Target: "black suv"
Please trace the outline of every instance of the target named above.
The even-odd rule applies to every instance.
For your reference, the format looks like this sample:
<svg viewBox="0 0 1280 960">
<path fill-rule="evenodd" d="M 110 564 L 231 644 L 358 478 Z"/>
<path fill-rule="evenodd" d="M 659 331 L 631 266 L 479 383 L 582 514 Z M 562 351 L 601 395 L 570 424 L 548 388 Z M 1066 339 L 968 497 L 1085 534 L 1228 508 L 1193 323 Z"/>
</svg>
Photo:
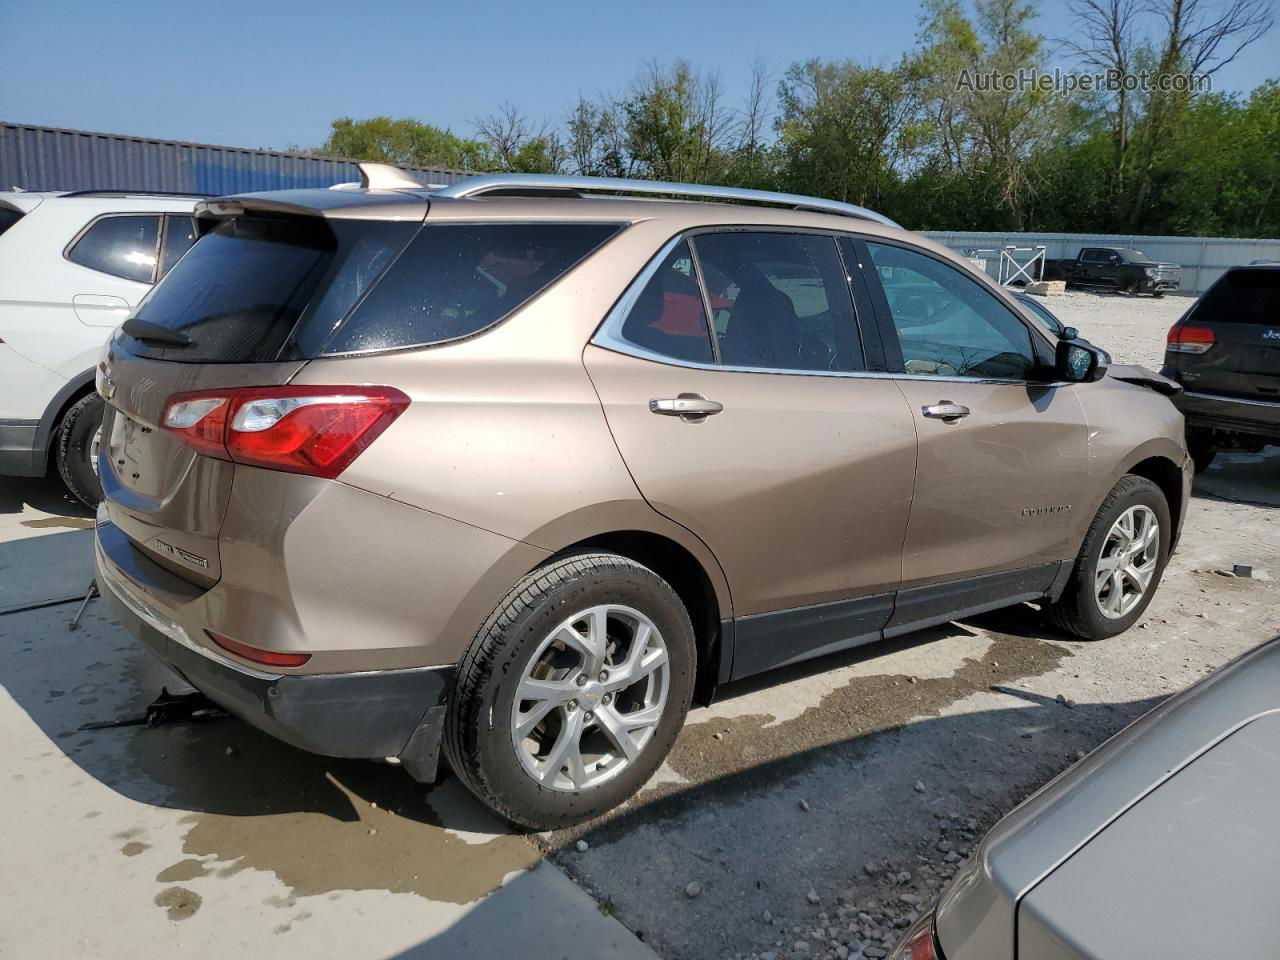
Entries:
<svg viewBox="0 0 1280 960">
<path fill-rule="evenodd" d="M 1199 471 L 1206 468 L 1218 450 L 1239 449 L 1255 452 L 1269 444 L 1280 444 L 1280 264 L 1231 267 L 1168 332 L 1164 374 L 1184 385 L 1184 393 L 1173 400 L 1187 420 L 1187 444 Z"/>
</svg>

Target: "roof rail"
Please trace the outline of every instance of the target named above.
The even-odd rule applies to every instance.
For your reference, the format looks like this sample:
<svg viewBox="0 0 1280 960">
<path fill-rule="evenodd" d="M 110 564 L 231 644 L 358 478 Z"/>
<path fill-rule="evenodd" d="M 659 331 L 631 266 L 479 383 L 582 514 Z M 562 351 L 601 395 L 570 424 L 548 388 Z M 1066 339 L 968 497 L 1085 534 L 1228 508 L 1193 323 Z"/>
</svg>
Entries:
<svg viewBox="0 0 1280 960">
<path fill-rule="evenodd" d="M 159 198 L 179 198 L 206 199 L 210 194 L 181 191 L 131 190 L 78 190 L 62 193 L 61 197 L 99 197 L 122 198 L 128 197 Z"/>
<path fill-rule="evenodd" d="M 611 193 L 676 195 L 704 199 L 753 202 L 787 206 L 794 208 L 854 217 L 896 227 L 901 226 L 881 213 L 860 206 L 821 198 L 736 187 L 602 177 L 501 173 L 471 177 L 434 192 L 436 196 L 451 198 L 475 197 L 493 193 L 518 194 L 535 194 L 545 192 L 577 192 L 606 191 Z"/>
</svg>

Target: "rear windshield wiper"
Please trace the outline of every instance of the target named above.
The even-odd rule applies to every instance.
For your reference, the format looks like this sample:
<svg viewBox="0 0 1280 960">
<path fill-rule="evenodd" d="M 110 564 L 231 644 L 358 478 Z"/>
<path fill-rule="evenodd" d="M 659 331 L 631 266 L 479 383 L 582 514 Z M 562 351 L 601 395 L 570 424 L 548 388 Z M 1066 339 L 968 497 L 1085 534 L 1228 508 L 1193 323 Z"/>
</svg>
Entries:
<svg viewBox="0 0 1280 960">
<path fill-rule="evenodd" d="M 191 338 L 186 334 L 152 322 L 135 318 L 131 318 L 124 323 L 122 327 L 123 332 L 141 341 L 162 343 L 178 346 L 189 346 L 192 342 Z"/>
</svg>

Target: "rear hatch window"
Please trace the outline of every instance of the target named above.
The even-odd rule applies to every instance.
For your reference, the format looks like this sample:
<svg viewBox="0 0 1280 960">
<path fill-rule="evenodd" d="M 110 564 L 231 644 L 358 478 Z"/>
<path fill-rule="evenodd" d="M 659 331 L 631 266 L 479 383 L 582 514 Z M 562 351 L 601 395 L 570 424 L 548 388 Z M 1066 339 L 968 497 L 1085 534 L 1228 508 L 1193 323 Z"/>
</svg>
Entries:
<svg viewBox="0 0 1280 960">
<path fill-rule="evenodd" d="M 1203 295 L 1196 309 L 1195 322 L 1265 324 L 1280 324 L 1280 269 L 1237 269 L 1229 271 Z"/>
<path fill-rule="evenodd" d="M 130 342 L 130 352 L 143 357 L 192 363 L 269 362 L 285 358 L 296 330 L 304 322 L 331 330 L 419 227 L 415 224 L 371 221 L 327 221 L 317 218 L 242 218 L 220 222 L 182 257 L 136 312 L 137 319 L 185 334 L 192 342 L 183 346 L 152 340 Z"/>
<path fill-rule="evenodd" d="M 425 346 L 469 336 L 493 325 L 542 291 L 618 230 L 618 224 L 429 224 L 311 218 L 261 218 L 224 220 L 196 243 L 138 309 L 136 319 L 184 333 L 192 341 L 185 345 L 130 339 L 128 350 L 138 356 L 188 363 L 256 363 Z"/>
<path fill-rule="evenodd" d="M 4 233 L 24 216 L 23 211 L 10 207 L 4 205 L 0 205 L 0 236 Z"/>
</svg>

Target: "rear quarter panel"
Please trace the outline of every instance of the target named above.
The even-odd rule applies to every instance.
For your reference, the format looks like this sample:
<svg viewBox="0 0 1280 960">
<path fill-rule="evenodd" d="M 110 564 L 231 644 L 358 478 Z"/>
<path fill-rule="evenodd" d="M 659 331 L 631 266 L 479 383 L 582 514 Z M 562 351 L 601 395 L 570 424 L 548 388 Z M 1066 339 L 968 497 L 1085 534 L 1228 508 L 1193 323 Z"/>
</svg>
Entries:
<svg viewBox="0 0 1280 960">
<path fill-rule="evenodd" d="M 315 359 L 293 381 L 310 384 L 387 384 L 408 393 L 412 404 L 342 475 L 343 482 L 551 552 L 603 533 L 635 529 L 661 534 L 681 543 L 699 558 L 712 581 L 725 616 L 732 607 L 724 577 L 709 550 L 692 533 L 658 514 L 644 501 L 618 451 L 582 359 L 584 347 L 613 303 L 672 231 L 662 223 L 645 222 L 632 226 L 514 315 L 479 335 L 450 344 L 375 355 Z"/>
</svg>

